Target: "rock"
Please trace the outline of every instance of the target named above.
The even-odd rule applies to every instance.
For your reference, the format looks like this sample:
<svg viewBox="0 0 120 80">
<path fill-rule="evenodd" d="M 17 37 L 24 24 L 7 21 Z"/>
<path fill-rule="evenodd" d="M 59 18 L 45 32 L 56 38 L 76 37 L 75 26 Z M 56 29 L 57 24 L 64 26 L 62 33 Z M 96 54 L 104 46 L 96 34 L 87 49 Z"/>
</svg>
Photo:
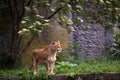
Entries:
<svg viewBox="0 0 120 80">
<path fill-rule="evenodd" d="M 49 26 L 45 28 L 42 34 L 42 41 L 45 45 L 49 44 L 53 41 L 60 40 L 61 44 L 61 45 L 63 49 L 64 50 L 68 48 L 68 44 L 69 40 L 67 31 L 63 28 L 59 26 L 55 25 L 56 26 Z"/>
<path fill-rule="evenodd" d="M 84 27 L 85 24 L 86 26 L 86 23 L 80 26 L 75 26 L 74 24 L 75 29 L 76 27 L 80 27 L 81 28 L 77 28 L 80 30 L 75 30 L 77 31 L 70 33 L 73 35 L 71 36 L 70 37 L 70 41 L 74 41 L 78 42 L 79 45 L 81 49 L 78 51 L 77 51 L 80 55 L 81 53 L 81 57 L 85 57 L 92 56 L 90 57 L 102 55 L 104 54 L 107 54 L 104 48 L 105 46 L 109 46 L 113 43 L 113 39 L 112 35 L 113 37 L 113 32 L 114 32 L 112 28 L 108 30 L 106 30 L 100 25 L 96 24 L 92 24 L 90 29 L 86 30 L 84 30 L 85 25 Z"/>
</svg>

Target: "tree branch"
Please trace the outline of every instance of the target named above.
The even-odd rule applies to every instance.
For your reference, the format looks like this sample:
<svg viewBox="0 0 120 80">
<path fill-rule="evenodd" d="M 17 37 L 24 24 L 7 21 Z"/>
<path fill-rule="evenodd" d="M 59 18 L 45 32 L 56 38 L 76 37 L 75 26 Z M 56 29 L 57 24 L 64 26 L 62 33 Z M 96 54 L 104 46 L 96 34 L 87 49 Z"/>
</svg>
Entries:
<svg viewBox="0 0 120 80">
<path fill-rule="evenodd" d="M 46 18 L 46 19 L 50 19 L 51 18 L 62 9 L 66 6 L 65 4 L 65 6 L 58 8 L 56 11 Z"/>
<path fill-rule="evenodd" d="M 26 6 L 29 6 L 32 0 L 29 0 Z"/>
<path fill-rule="evenodd" d="M 72 0 L 71 0 L 63 6 L 58 8 L 58 9 L 49 16 L 46 18 L 44 19 L 50 19 L 51 18 L 62 9 L 66 6 L 68 5 L 66 4 L 71 4 Z"/>
<path fill-rule="evenodd" d="M 23 54 L 26 50 L 27 49 L 28 49 L 35 38 L 33 35 L 31 38 L 23 49 L 18 52 L 18 56 L 19 55 Z"/>
</svg>

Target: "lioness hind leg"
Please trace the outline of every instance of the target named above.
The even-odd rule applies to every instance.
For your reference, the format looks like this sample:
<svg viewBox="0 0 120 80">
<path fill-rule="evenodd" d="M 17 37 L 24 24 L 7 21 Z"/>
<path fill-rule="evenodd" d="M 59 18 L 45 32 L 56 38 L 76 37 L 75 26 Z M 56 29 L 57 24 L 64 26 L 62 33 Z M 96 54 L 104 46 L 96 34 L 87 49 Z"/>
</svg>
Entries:
<svg viewBox="0 0 120 80">
<path fill-rule="evenodd" d="M 38 67 L 38 63 L 34 58 L 33 63 L 33 70 L 34 68 L 33 74 L 36 75 L 37 73 Z"/>
<path fill-rule="evenodd" d="M 32 69 L 34 65 L 35 62 L 35 58 L 33 54 L 31 56 L 31 64 L 29 68 L 30 69 Z"/>
<path fill-rule="evenodd" d="M 34 64 L 33 68 L 34 66 L 34 70 L 33 74 L 36 75 L 37 73 L 38 68 L 38 64 L 36 64 L 38 63 Z"/>
</svg>

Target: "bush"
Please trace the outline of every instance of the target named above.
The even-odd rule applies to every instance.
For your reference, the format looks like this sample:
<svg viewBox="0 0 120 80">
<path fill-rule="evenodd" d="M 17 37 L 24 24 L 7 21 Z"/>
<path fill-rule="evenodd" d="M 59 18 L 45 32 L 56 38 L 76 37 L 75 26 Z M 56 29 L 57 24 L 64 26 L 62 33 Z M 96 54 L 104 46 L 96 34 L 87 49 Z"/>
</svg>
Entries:
<svg viewBox="0 0 120 80">
<path fill-rule="evenodd" d="M 114 44 L 112 45 L 112 49 L 110 53 L 110 56 L 115 59 L 120 59 L 120 30 L 116 32 L 115 31 L 114 38 Z"/>
<path fill-rule="evenodd" d="M 21 60 L 21 58 L 11 53 L 1 53 L 0 56 L 0 68 L 3 69 L 11 69 L 15 67 L 21 66 L 20 58 Z"/>
</svg>

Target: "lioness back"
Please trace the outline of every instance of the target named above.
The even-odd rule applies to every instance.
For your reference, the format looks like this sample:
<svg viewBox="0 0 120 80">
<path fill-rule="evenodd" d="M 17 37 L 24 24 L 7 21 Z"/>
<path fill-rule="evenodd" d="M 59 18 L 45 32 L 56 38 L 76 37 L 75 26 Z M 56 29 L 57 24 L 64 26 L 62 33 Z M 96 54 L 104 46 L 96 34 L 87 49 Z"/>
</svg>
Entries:
<svg viewBox="0 0 120 80">
<path fill-rule="evenodd" d="M 35 49 L 33 52 L 33 56 L 38 60 L 47 60 L 48 55 L 49 57 L 48 53 L 50 52 L 43 50 L 45 49 Z"/>
</svg>

